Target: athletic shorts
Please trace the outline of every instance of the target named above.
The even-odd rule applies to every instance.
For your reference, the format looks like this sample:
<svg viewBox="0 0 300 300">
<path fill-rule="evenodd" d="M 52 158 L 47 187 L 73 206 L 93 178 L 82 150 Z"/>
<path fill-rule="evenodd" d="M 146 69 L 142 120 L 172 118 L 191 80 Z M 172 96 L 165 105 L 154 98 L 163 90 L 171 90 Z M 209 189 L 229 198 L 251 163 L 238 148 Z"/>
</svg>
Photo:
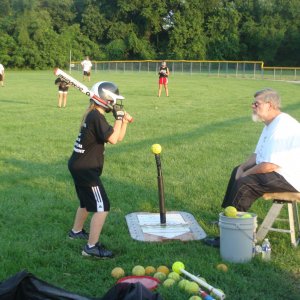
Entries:
<svg viewBox="0 0 300 300">
<path fill-rule="evenodd" d="M 67 94 L 69 92 L 67 91 L 59 90 L 58 93 L 61 94 Z"/>
<path fill-rule="evenodd" d="M 85 76 L 90 76 L 90 72 L 84 71 L 83 74 Z"/>
<path fill-rule="evenodd" d="M 104 188 L 102 184 L 99 186 L 88 187 L 84 186 L 79 186 L 75 185 L 77 195 L 79 199 L 81 208 L 85 208 L 89 212 L 99 212 L 110 211 L 110 203 L 108 197 Z"/>
<path fill-rule="evenodd" d="M 58 90 L 60 94 L 61 93 L 67 93 L 68 91 L 68 86 L 59 86 Z"/>
<path fill-rule="evenodd" d="M 166 77 L 163 77 L 159 78 L 159 84 L 164 84 L 164 85 L 168 84 L 168 78 Z"/>
</svg>

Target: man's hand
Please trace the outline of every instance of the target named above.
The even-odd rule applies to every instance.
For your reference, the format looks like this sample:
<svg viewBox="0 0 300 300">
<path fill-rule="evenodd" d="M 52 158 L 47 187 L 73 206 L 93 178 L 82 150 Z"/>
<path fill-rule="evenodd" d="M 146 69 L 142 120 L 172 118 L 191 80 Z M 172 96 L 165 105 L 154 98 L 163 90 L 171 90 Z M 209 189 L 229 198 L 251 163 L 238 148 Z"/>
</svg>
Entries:
<svg viewBox="0 0 300 300">
<path fill-rule="evenodd" d="M 116 120 L 123 120 L 123 119 L 125 115 L 125 113 L 122 106 L 118 105 L 114 105 L 113 109 L 112 113 L 113 111 L 113 115 Z"/>
</svg>

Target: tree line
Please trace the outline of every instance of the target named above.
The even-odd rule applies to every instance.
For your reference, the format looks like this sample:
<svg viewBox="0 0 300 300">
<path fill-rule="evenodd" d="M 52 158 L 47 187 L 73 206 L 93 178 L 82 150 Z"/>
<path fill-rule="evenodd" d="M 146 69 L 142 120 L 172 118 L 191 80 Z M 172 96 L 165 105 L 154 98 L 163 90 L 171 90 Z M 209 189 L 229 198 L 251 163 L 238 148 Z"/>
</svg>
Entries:
<svg viewBox="0 0 300 300">
<path fill-rule="evenodd" d="M 45 69 L 56 66 L 67 67 L 71 50 L 73 60 L 81 60 L 88 54 L 92 60 L 137 60 L 160 59 L 189 60 L 259 60 L 270 66 L 300 66 L 300 0 L 107 0 L 0 0 L 0 62 L 7 67 L 16 68 Z"/>
</svg>

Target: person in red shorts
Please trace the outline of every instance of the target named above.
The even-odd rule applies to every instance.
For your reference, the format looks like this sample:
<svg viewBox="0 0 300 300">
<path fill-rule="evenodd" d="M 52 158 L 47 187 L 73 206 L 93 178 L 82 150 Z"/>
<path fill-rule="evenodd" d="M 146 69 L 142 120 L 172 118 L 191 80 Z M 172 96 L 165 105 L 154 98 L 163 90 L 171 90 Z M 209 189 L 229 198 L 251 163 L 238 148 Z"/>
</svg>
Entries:
<svg viewBox="0 0 300 300">
<path fill-rule="evenodd" d="M 169 96 L 168 85 L 168 77 L 170 74 L 169 68 L 167 67 L 166 62 L 162 62 L 160 69 L 158 75 L 159 73 L 159 82 L 158 97 L 162 96 L 161 95 L 162 87 L 163 85 L 166 92 L 166 96 L 168 97 Z"/>
</svg>

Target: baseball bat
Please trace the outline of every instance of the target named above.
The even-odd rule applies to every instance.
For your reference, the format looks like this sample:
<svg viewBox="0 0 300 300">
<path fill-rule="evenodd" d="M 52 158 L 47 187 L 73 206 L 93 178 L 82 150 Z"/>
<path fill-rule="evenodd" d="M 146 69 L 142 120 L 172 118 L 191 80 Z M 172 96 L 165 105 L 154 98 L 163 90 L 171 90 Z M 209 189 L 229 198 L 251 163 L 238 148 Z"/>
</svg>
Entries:
<svg viewBox="0 0 300 300">
<path fill-rule="evenodd" d="M 201 296 L 203 299 L 204 300 L 215 300 L 215 298 L 214 298 L 201 289 L 199 289 L 199 292 Z"/>
<path fill-rule="evenodd" d="M 92 99 L 94 99 L 102 103 L 106 106 L 107 106 L 111 109 L 113 109 L 114 108 L 105 101 L 99 97 L 94 93 L 86 86 L 71 76 L 60 69 L 59 68 L 55 68 L 54 70 L 54 74 L 59 77 L 68 84 L 69 84 L 76 88 L 83 93 Z"/>
<path fill-rule="evenodd" d="M 94 93 L 86 86 L 62 70 L 58 68 L 55 68 L 54 70 L 54 74 L 58 77 L 59 77 L 68 84 L 71 85 L 76 88 L 83 93 L 92 99 L 94 99 L 101 103 L 102 103 L 106 106 L 108 106 L 112 111 L 113 107 Z M 134 122 L 133 121 L 133 117 L 128 114 L 130 118 L 126 120 L 130 123 Z"/>
<path fill-rule="evenodd" d="M 184 274 L 188 277 L 192 279 L 192 280 L 196 282 L 201 286 L 206 289 L 211 293 L 212 292 L 220 299 L 225 299 L 225 294 L 219 290 L 215 288 L 209 284 L 207 282 L 192 274 L 183 269 L 180 269 L 180 272 Z"/>
</svg>

